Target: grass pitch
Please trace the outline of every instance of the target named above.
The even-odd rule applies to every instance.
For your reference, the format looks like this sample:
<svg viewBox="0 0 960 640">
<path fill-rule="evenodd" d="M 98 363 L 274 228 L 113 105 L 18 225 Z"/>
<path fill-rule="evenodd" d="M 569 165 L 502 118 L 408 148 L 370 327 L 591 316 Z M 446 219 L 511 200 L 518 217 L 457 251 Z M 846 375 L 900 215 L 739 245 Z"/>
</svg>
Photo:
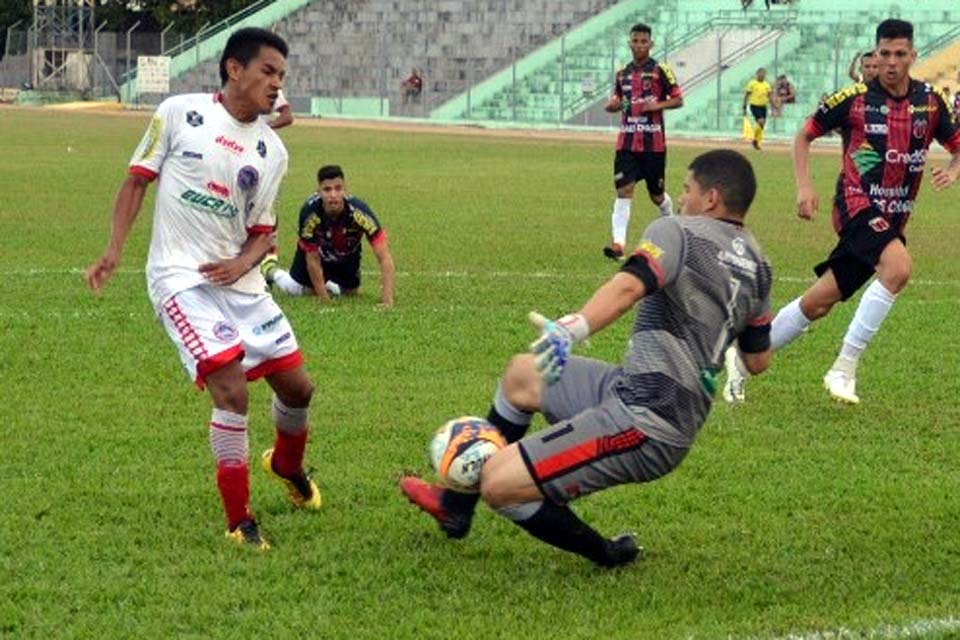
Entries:
<svg viewBox="0 0 960 640">
<path fill-rule="evenodd" d="M 263 556 L 226 543 L 207 442 L 208 398 L 194 391 L 148 305 L 142 273 L 152 214 L 152 194 L 128 243 L 120 271 L 100 298 L 85 291 L 80 272 L 106 245 L 112 200 L 147 118 L 9 110 L 0 113 L 0 282 L 0 425 L 0 637 L 608 638 L 773 637 L 831 629 L 902 629 L 918 624 L 933 637 L 949 637 L 959 627 L 927 625 L 960 612 L 960 475 L 955 472 L 960 455 L 960 334 L 955 330 L 960 290 L 958 189 L 935 195 L 926 183 L 909 234 L 915 276 L 864 357 L 859 381 L 863 404 L 853 409 L 832 403 L 820 386 L 855 307 L 846 304 L 777 356 L 769 373 L 751 382 L 748 405 L 731 409 L 718 402 L 691 455 L 675 473 L 651 485 L 619 488 L 579 501 L 574 508 L 606 534 L 634 528 L 649 555 L 627 570 L 603 571 L 540 543 L 483 509 L 468 540 L 450 543 L 397 493 L 394 479 L 405 467 L 427 472 L 426 447 L 432 430 L 456 414 L 485 414 L 500 370 L 534 335 L 524 319 L 531 308 L 552 315 L 576 309 L 615 268 L 599 252 L 608 234 L 613 144 L 509 139 L 295 126 L 282 132 L 292 157 L 281 200 L 282 261 L 290 260 L 299 205 L 313 189 L 316 168 L 325 162 L 343 164 L 351 190 L 369 202 L 387 228 L 398 268 L 396 309 L 379 312 L 377 263 L 367 251 L 362 296 L 321 308 L 315 300 L 282 298 L 317 384 L 308 461 L 317 468 L 325 505 L 317 515 L 292 512 L 281 487 L 253 468 L 253 506 L 275 550 Z M 776 308 L 797 296 L 835 241 L 826 210 L 813 225 L 794 218 L 790 156 L 752 153 L 761 189 L 748 221 L 774 263 Z M 251 451 L 256 454 L 272 442 L 266 385 L 256 384 L 251 397 Z M 622 355 L 630 321 L 624 319 L 579 352 L 614 361 Z M 819 193 L 829 203 L 840 152 L 812 160 Z M 671 148 L 667 187 L 677 201 L 682 175 L 697 149 Z M 643 195 L 635 204 L 630 237 L 635 240 L 655 212 Z"/>
</svg>

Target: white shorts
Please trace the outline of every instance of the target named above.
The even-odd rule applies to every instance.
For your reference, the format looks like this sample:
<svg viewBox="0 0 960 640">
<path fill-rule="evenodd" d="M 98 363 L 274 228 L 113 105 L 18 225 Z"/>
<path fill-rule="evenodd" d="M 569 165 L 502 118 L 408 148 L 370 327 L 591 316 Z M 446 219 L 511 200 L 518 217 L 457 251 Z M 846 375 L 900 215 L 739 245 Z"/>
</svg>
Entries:
<svg viewBox="0 0 960 640">
<path fill-rule="evenodd" d="M 233 361 L 240 358 L 248 381 L 301 366 L 303 359 L 291 327 L 283 312 L 269 294 L 250 294 L 210 285 L 199 285 L 176 294 L 165 301 L 157 310 L 166 332 L 177 347 L 183 365 L 191 379 L 203 390 L 205 377 Z"/>
</svg>

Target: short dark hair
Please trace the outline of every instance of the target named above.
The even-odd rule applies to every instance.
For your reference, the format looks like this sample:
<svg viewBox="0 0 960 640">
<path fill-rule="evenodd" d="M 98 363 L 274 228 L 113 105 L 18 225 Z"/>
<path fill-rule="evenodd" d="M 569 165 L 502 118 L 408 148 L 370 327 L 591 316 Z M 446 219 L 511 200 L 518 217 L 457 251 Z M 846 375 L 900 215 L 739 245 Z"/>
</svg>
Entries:
<svg viewBox="0 0 960 640">
<path fill-rule="evenodd" d="M 240 29 L 231 34 L 222 53 L 219 65 L 219 72 L 222 85 L 227 84 L 228 76 L 226 64 L 228 59 L 234 59 L 246 68 L 250 61 L 259 54 L 261 47 L 265 46 L 273 48 L 280 52 L 285 59 L 288 55 L 288 46 L 282 37 L 270 31 L 259 28 L 250 27 Z"/>
<path fill-rule="evenodd" d="M 630 34 L 637 33 L 645 33 L 648 35 L 652 35 L 652 30 L 650 26 L 644 23 L 637 23 L 630 28 Z"/>
<path fill-rule="evenodd" d="M 870 50 L 863 53 L 862 52 L 861 58 L 866 58 L 873 57 L 875 54 L 875 50 Z"/>
<path fill-rule="evenodd" d="M 338 178 L 344 179 L 344 174 L 342 168 L 338 165 L 324 165 L 317 171 L 317 179 L 318 183 L 326 180 L 330 180 Z"/>
<path fill-rule="evenodd" d="M 756 193 L 756 178 L 751 164 L 747 158 L 739 152 L 728 149 L 716 149 L 697 156 L 688 167 L 701 189 L 717 189 L 729 213 L 745 216 L 753 201 Z"/>
<path fill-rule="evenodd" d="M 908 40 L 912 43 L 914 34 L 913 26 L 910 22 L 898 19 L 888 19 L 881 22 L 876 29 L 876 44 L 882 39 L 895 39 L 904 38 Z"/>
</svg>

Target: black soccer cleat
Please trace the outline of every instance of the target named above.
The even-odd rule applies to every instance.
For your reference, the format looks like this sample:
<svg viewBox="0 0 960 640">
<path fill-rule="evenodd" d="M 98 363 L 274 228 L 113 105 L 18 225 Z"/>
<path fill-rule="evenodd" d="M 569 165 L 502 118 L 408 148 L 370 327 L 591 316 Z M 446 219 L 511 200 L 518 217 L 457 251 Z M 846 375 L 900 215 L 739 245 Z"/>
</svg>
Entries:
<svg viewBox="0 0 960 640">
<path fill-rule="evenodd" d="M 413 475 L 404 475 L 398 482 L 399 488 L 409 501 L 436 520 L 441 530 L 449 537 L 455 539 L 463 539 L 469 532 L 472 521 L 472 512 L 463 514 L 450 512 L 443 507 L 442 501 L 443 493 L 447 489 L 435 484 L 430 484 Z"/>
<path fill-rule="evenodd" d="M 601 561 L 596 562 L 600 566 L 610 568 L 626 565 L 636 560 L 643 549 L 637 545 L 635 533 L 624 533 L 610 539 L 606 543 L 606 557 Z"/>
<path fill-rule="evenodd" d="M 603 248 L 603 253 L 607 258 L 618 261 L 622 260 L 624 257 L 624 250 L 622 245 L 618 243 L 612 243 Z"/>
</svg>

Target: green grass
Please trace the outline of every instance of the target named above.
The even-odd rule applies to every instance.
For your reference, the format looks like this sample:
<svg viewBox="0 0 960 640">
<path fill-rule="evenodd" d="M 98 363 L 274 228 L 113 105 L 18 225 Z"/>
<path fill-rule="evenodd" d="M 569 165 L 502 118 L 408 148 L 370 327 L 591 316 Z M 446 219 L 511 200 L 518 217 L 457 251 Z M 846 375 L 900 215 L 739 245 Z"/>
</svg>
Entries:
<svg viewBox="0 0 960 640">
<path fill-rule="evenodd" d="M 958 192 L 936 194 L 925 184 L 909 235 L 915 277 L 864 358 L 859 384 L 864 404 L 854 409 L 833 404 L 820 386 L 854 308 L 845 304 L 777 357 L 769 373 L 750 384 L 748 405 L 732 409 L 718 403 L 683 466 L 660 482 L 611 490 L 579 502 L 576 510 L 607 534 L 635 528 L 649 557 L 630 569 L 608 572 L 542 545 L 488 511 L 480 511 L 470 539 L 451 543 L 397 494 L 395 478 L 405 467 L 427 471 L 426 448 L 432 430 L 454 415 L 485 412 L 503 364 L 534 337 L 524 318 L 531 308 L 553 315 L 575 309 L 614 269 L 600 254 L 610 224 L 612 143 L 563 142 L 297 127 L 283 131 L 292 157 L 282 196 L 282 249 L 289 260 L 297 211 L 320 163 L 341 163 L 353 191 L 369 202 L 388 229 L 398 269 L 396 309 L 378 312 L 376 261 L 367 253 L 363 296 L 321 309 L 314 300 L 282 298 L 317 384 L 309 462 L 317 467 L 326 505 L 319 515 L 291 512 L 280 486 L 253 470 L 253 505 L 275 549 L 262 556 L 226 544 L 206 433 L 210 401 L 193 389 L 148 305 L 142 273 L 152 214 L 152 195 L 128 243 L 121 270 L 99 298 L 87 293 L 78 270 L 98 256 L 107 239 L 112 199 L 146 118 L 7 110 L 0 114 L 0 282 L 0 501 L 0 637 L 612 638 L 769 637 L 827 629 L 867 629 L 956 616 L 960 610 L 960 475 L 959 332 L 955 331 L 960 284 Z M 776 308 L 802 292 L 811 269 L 835 243 L 826 212 L 813 225 L 795 219 L 789 156 L 754 153 L 761 189 L 748 221 L 776 266 Z M 251 450 L 258 453 L 272 441 L 265 384 L 251 388 Z M 580 352 L 613 361 L 622 355 L 630 321 L 622 320 Z M 813 159 L 820 196 L 828 203 L 839 162 L 836 154 Z M 697 151 L 673 148 L 667 184 L 675 199 L 685 166 Z M 654 215 L 652 206 L 638 198 L 630 238 Z"/>
</svg>

